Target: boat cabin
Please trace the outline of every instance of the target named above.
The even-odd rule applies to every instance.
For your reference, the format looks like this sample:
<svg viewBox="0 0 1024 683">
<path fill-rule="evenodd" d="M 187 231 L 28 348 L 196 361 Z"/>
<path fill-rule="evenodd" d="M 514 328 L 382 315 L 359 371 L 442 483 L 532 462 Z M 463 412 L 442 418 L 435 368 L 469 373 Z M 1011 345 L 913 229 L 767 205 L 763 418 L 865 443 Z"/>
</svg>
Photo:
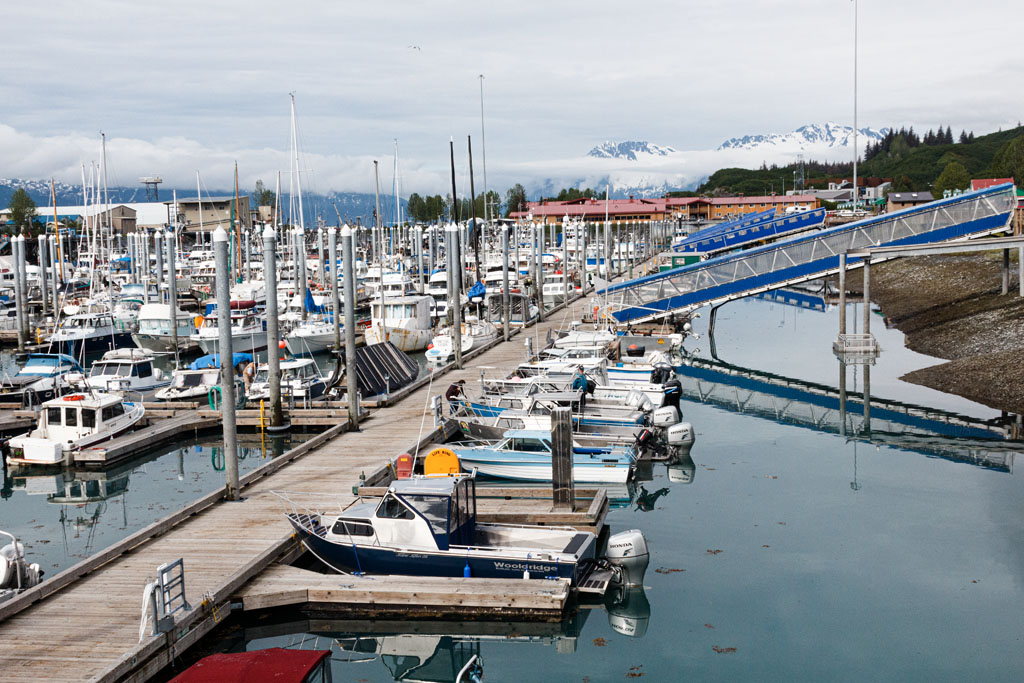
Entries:
<svg viewBox="0 0 1024 683">
<path fill-rule="evenodd" d="M 447 550 L 452 546 L 473 546 L 476 522 L 476 504 L 475 479 L 471 477 L 418 477 L 394 481 L 377 506 L 363 505 L 351 509 L 352 515 L 345 514 L 338 518 L 328 535 L 343 538 L 376 536 L 376 542 L 385 545 L 398 545 Z"/>
</svg>

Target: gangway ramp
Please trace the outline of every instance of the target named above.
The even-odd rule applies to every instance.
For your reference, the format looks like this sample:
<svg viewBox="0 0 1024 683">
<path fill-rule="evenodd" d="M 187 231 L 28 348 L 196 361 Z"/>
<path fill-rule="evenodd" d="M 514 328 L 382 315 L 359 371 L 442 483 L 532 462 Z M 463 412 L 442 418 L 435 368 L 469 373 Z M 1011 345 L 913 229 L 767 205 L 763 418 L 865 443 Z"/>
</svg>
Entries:
<svg viewBox="0 0 1024 683">
<path fill-rule="evenodd" d="M 711 257 L 733 250 L 753 247 L 768 240 L 775 240 L 788 236 L 819 229 L 825 224 L 826 212 L 824 208 L 777 217 L 770 217 L 755 221 L 726 226 L 720 225 L 694 234 L 678 243 L 673 247 L 676 252 L 687 253 L 697 253 Z"/>
<path fill-rule="evenodd" d="M 1008 183 L 930 203 L 926 205 L 795 237 L 613 285 L 596 293 L 607 301 L 606 313 L 620 323 L 635 323 L 658 319 L 673 313 L 685 313 L 707 305 L 714 305 L 833 274 L 838 271 L 839 255 L 855 250 L 885 246 L 925 244 L 981 237 L 1006 230 L 1012 218 L 1016 202 L 1014 186 Z M 862 257 L 851 256 L 847 261 L 847 268 L 862 266 Z"/>
</svg>

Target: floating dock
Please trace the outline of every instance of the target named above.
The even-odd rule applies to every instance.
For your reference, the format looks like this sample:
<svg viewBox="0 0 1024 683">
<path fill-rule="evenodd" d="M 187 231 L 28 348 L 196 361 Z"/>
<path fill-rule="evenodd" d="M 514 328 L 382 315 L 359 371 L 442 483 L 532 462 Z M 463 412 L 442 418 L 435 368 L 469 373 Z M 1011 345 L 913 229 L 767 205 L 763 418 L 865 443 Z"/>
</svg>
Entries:
<svg viewBox="0 0 1024 683">
<path fill-rule="evenodd" d="M 425 619 L 561 621 L 570 595 L 569 579 L 497 579 L 433 577 L 328 575 L 288 566 L 277 565 L 269 568 L 241 589 L 235 596 L 244 611 L 283 607 L 292 607 L 320 615 L 341 612 L 350 619 Z"/>
</svg>

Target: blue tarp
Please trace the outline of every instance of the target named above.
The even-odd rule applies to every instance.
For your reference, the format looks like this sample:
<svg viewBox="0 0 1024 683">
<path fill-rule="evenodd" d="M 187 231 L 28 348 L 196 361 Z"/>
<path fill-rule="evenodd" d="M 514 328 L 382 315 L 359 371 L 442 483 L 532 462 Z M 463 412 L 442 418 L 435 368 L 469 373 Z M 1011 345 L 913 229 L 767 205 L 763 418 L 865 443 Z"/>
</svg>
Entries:
<svg viewBox="0 0 1024 683">
<path fill-rule="evenodd" d="M 317 305 L 314 300 L 312 293 L 310 289 L 306 289 L 305 302 L 305 310 L 309 313 L 323 314 L 327 312 L 328 310 L 326 306 Z"/>
<path fill-rule="evenodd" d="M 469 289 L 467 293 L 467 297 L 471 299 L 479 297 L 483 297 L 485 294 L 485 288 L 482 282 L 478 281 Z"/>
<path fill-rule="evenodd" d="M 196 370 L 220 367 L 220 354 L 208 354 L 200 357 L 193 361 L 187 368 L 191 370 Z M 232 354 L 232 366 L 236 367 L 243 362 L 250 362 L 254 359 L 251 354 L 238 352 Z"/>
</svg>

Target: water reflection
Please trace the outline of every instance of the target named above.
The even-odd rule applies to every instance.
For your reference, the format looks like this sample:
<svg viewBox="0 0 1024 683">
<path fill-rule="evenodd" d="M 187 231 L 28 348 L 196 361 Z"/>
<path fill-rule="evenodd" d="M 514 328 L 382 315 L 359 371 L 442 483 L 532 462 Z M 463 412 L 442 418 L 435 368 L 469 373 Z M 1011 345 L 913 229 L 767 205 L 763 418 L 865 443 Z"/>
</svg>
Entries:
<svg viewBox="0 0 1024 683">
<path fill-rule="evenodd" d="M 1019 436 L 1017 422 L 1007 418 L 981 419 L 935 408 L 872 396 L 870 390 L 870 364 L 850 367 L 840 359 L 839 388 L 709 359 L 693 357 L 678 373 L 684 398 L 765 419 L 831 433 L 857 440 L 954 460 L 1011 473 L 1015 454 L 1024 452 L 1024 443 L 1014 438 Z M 848 390 L 850 375 L 855 390 L 859 380 L 863 391 Z"/>
<path fill-rule="evenodd" d="M 71 467 L 53 471 L 24 468 L 3 470 L 3 483 L 0 489 L 0 517 L 3 529 L 17 535 L 24 543 L 33 561 L 38 563 L 51 575 L 117 541 L 203 495 L 224 485 L 222 442 L 211 436 L 163 446 L 127 463 L 104 470 Z M 239 470 L 244 474 L 310 436 L 297 433 L 260 439 L 258 435 L 240 435 Z"/>
<path fill-rule="evenodd" d="M 516 660 L 498 655 L 489 666 L 487 656 L 507 644 L 526 644 L 552 647 L 561 656 L 575 653 L 585 625 L 592 612 L 604 610 L 612 632 L 631 638 L 641 638 L 646 634 L 651 617 L 651 606 L 642 588 L 624 588 L 612 592 L 604 602 L 583 605 L 564 621 L 557 623 L 524 622 L 376 621 L 318 619 L 295 619 L 295 613 L 278 612 L 249 617 L 242 628 L 228 633 L 215 647 L 219 651 L 251 651 L 274 647 L 297 649 L 330 649 L 333 680 L 356 680 L 429 681 L 439 683 L 455 683 L 459 673 L 474 656 L 482 658 L 487 679 L 514 680 L 516 671 L 496 668 Z"/>
</svg>

